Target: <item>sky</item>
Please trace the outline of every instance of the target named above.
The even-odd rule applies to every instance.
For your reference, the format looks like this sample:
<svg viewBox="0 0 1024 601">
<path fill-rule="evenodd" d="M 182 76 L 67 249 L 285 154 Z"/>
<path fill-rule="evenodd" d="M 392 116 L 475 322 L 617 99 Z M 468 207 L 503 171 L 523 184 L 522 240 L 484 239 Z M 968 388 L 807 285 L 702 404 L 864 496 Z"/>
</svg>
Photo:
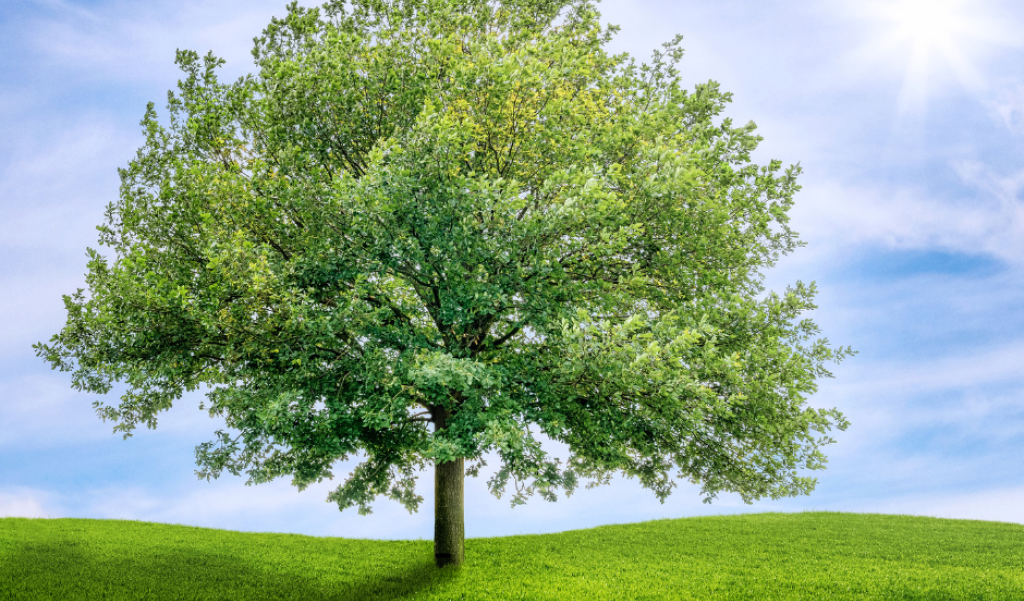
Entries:
<svg viewBox="0 0 1024 601">
<path fill-rule="evenodd" d="M 689 86 L 712 79 L 735 96 L 726 114 L 739 124 L 754 120 L 765 139 L 754 156 L 760 164 L 775 159 L 804 167 L 791 223 L 807 243 L 766 274 L 768 288 L 780 291 L 798 280 L 818 283 L 818 308 L 812 315 L 830 341 L 856 350 L 809 401 L 815 407 L 838 407 L 852 423 L 826 450 L 830 461 L 812 495 L 747 505 L 732 494 L 702 505 L 698 488 L 683 482 L 663 505 L 633 480 L 618 477 L 611 484 L 550 503 L 538 498 L 516 508 L 488 494 L 484 477 L 466 480 L 466 534 L 470 537 L 541 533 L 644 520 L 745 512 L 822 510 L 891 513 L 1024 523 L 1024 68 L 1024 5 L 1018 0 L 782 0 L 607 0 L 600 5 L 604 21 L 622 26 L 611 47 L 645 60 L 656 47 L 681 32 L 686 53 L 680 68 Z M 186 396 L 161 418 L 158 427 L 124 440 L 91 409 L 98 396 L 72 391 L 68 374 L 52 371 L 30 347 L 58 332 L 66 319 L 61 297 L 84 285 L 86 247 L 95 247 L 104 208 L 118 196 L 118 172 L 143 142 L 139 123 L 148 100 L 161 105 L 179 77 L 173 62 L 176 47 L 224 57 L 226 77 L 250 73 L 252 40 L 274 16 L 284 15 L 285 0 L 6 0 L 0 4 L 0 420 L 0 517 L 131 519 L 235 530 L 382 539 L 415 539 L 432 537 L 432 474 L 422 474 L 419 491 L 427 500 L 416 515 L 385 499 L 366 517 L 324 501 L 339 480 L 297 491 L 287 478 L 251 488 L 229 474 L 209 483 L 195 478 L 194 448 L 222 425 L 198 409 L 199 395 Z"/>
</svg>

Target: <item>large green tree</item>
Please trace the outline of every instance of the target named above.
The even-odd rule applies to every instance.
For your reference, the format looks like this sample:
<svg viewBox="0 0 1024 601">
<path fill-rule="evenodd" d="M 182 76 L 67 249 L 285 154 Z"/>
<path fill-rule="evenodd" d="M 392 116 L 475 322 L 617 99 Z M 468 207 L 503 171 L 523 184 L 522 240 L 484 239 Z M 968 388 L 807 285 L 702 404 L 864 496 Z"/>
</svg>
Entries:
<svg viewBox="0 0 1024 601">
<path fill-rule="evenodd" d="M 55 367 L 71 372 L 75 389 L 106 394 L 119 381 L 126 387 L 118 405 L 94 404 L 127 437 L 140 422 L 155 428 L 157 414 L 190 390 L 206 390 L 206 409 L 230 427 L 196 449 L 200 477 L 247 473 L 251 484 L 290 474 L 299 489 L 329 477 L 338 461 L 363 460 L 328 499 L 366 514 L 382 494 L 414 511 L 422 501 L 415 488 L 417 472 L 433 464 L 435 476 L 435 556 L 438 566 L 463 562 L 464 475 L 476 475 L 488 456 L 500 462 L 487 487 L 517 504 L 535 492 L 548 499 L 624 472 L 664 500 L 680 478 L 700 484 L 706 501 L 726 490 L 747 500 L 809 493 L 816 482 L 797 470 L 823 468 L 828 429 L 848 424 L 839 411 L 810 408 L 807 401 L 829 364 L 852 351 L 830 346 L 801 314 L 813 308 L 814 287 L 798 283 L 780 295 L 763 291 L 763 271 L 801 244 L 787 224 L 799 169 L 751 163 L 755 125 L 736 126 L 720 115 L 729 98 L 713 81 L 685 91 L 675 66 L 682 54 L 677 38 L 643 65 L 605 50 L 612 35 L 589 0 L 350 0 L 307 10 L 293 4 L 255 40 L 256 73 L 227 84 L 217 78 L 220 59 L 182 50 L 176 58 L 184 73 L 161 121 L 151 103 L 142 121 L 146 142 L 121 174 L 121 190 L 99 231 L 106 255 L 89 249 L 87 288 L 65 298 L 68 324 L 37 352 Z M 541 448 L 544 436 L 568 446 L 564 463 Z"/>
</svg>

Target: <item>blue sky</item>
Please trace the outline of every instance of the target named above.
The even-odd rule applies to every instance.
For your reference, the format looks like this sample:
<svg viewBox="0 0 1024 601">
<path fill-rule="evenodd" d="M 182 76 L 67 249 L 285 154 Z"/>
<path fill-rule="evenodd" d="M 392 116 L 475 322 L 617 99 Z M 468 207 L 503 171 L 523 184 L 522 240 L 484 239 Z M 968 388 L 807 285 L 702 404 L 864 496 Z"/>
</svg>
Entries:
<svg viewBox="0 0 1024 601">
<path fill-rule="evenodd" d="M 728 115 L 738 122 L 755 121 L 765 139 L 756 158 L 800 162 L 805 170 L 792 221 L 809 245 L 783 260 L 766 278 L 776 291 L 797 280 L 818 282 L 820 307 L 813 316 L 831 340 L 859 351 L 824 382 L 811 404 L 840 408 L 853 423 L 828 450 L 830 462 L 812 496 L 746 505 L 731 495 L 705 506 L 694 487 L 683 483 L 664 505 L 632 481 L 623 479 L 551 504 L 539 499 L 514 509 L 487 494 L 484 479 L 467 479 L 467 536 L 546 532 L 659 518 L 753 511 L 833 510 L 914 514 L 1024 523 L 1024 69 L 1024 6 L 1017 0 L 933 0 L 607 1 L 600 5 L 606 21 L 622 25 L 613 48 L 645 59 L 657 45 L 682 32 L 687 53 L 680 68 L 691 83 L 715 79 L 735 95 Z M 251 41 L 273 16 L 284 14 L 284 0 L 112 0 L 5 0 L 0 8 L 0 316 L 0 516 L 136 519 L 240 530 L 374 538 L 430 538 L 432 505 L 413 515 L 384 500 L 368 518 L 324 502 L 335 481 L 298 492 L 285 479 L 253 488 L 229 475 L 211 483 L 195 479 L 193 448 L 221 425 L 198 410 L 199 396 L 185 398 L 161 419 L 159 427 L 124 441 L 90 409 L 95 396 L 72 392 L 67 375 L 50 371 L 29 346 L 54 334 L 64 322 L 61 296 L 84 284 L 85 247 L 94 246 L 104 207 L 117 196 L 117 168 L 126 164 L 142 141 L 138 125 L 147 101 L 162 102 L 179 77 L 173 64 L 175 48 L 210 50 L 227 59 L 228 76 L 249 72 Z M 421 494 L 431 499 L 432 476 L 421 478 Z"/>
</svg>

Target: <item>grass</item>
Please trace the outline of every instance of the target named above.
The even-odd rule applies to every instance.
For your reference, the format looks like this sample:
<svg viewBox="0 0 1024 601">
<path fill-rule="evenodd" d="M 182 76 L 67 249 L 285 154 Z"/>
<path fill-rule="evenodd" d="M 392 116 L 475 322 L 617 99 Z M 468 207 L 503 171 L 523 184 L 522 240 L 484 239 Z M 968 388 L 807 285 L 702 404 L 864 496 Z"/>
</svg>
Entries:
<svg viewBox="0 0 1024 601">
<path fill-rule="evenodd" d="M 836 600 L 857 599 L 1024 601 L 1024 526 L 1004 523 L 897 516 L 816 512 L 796 514 L 760 514 L 664 520 L 552 534 L 466 540 L 466 564 L 461 570 L 435 570 L 430 541 L 381 541 L 247 533 L 132 521 L 0 518 L 0 599 L 219 600 L 354 600 L 398 599 L 419 600 L 776 599 Z"/>
</svg>

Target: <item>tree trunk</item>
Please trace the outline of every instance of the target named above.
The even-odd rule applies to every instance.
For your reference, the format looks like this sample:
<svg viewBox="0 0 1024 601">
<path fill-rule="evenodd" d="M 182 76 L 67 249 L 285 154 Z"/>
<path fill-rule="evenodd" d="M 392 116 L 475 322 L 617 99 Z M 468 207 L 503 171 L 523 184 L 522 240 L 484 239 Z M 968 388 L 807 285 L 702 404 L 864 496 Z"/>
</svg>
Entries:
<svg viewBox="0 0 1024 601">
<path fill-rule="evenodd" d="M 435 562 L 437 567 L 452 566 L 461 566 L 464 560 L 464 460 L 460 458 L 456 460 L 435 465 L 435 522 L 434 545 Z"/>
<path fill-rule="evenodd" d="M 461 566 L 464 561 L 464 458 L 459 458 L 452 461 L 441 463 L 435 462 L 435 521 L 434 544 L 435 563 L 438 568 L 449 566 Z M 446 429 L 451 413 L 443 407 L 433 405 L 430 409 L 436 435 Z"/>
</svg>

